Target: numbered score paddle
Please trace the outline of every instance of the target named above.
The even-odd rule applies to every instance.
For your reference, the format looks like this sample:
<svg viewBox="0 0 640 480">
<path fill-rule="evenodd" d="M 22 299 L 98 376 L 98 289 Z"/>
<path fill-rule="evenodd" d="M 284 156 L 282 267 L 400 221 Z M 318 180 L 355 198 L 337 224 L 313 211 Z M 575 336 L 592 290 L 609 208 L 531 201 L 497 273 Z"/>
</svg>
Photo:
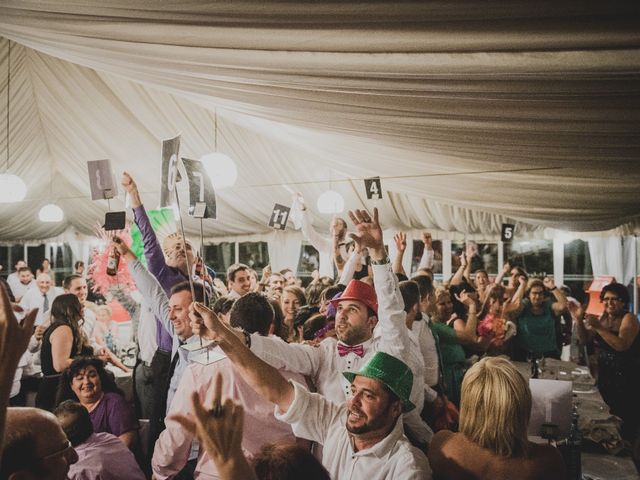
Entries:
<svg viewBox="0 0 640 480">
<path fill-rule="evenodd" d="M 502 242 L 510 242 L 512 241 L 514 236 L 515 226 L 514 224 L 502 224 L 501 233 L 501 238 Z"/>
<path fill-rule="evenodd" d="M 285 230 L 287 222 L 289 217 L 290 211 L 290 207 L 275 203 L 268 225 L 275 229 Z"/>
<path fill-rule="evenodd" d="M 216 198 L 214 189 L 208 173 L 200 161 L 188 159 L 183 157 L 182 161 L 189 180 L 189 205 L 188 214 L 193 217 L 198 218 L 207 218 L 216 219 L 217 215 Z"/>
<path fill-rule="evenodd" d="M 382 198 L 382 194 L 381 183 L 380 177 L 373 177 L 371 178 L 364 179 L 365 188 L 366 194 L 368 199 L 374 199 L 378 200 Z"/>
</svg>

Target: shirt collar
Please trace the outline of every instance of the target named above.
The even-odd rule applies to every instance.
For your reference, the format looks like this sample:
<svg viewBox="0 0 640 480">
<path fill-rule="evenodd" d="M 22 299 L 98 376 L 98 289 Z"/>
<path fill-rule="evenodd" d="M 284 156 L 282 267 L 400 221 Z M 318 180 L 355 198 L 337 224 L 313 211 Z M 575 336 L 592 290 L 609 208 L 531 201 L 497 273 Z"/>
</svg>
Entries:
<svg viewBox="0 0 640 480">
<path fill-rule="evenodd" d="M 372 455 L 380 459 L 388 459 L 397 442 L 404 437 L 404 429 L 402 420 L 403 416 L 400 415 L 394 427 L 389 434 L 380 441 L 370 448 L 353 453 L 354 456 L 370 456 Z M 353 439 L 350 434 L 350 445 L 353 450 Z"/>
<path fill-rule="evenodd" d="M 342 345 L 350 347 L 354 347 L 358 345 L 362 345 L 365 352 L 366 353 L 367 351 L 371 346 L 373 342 L 373 337 L 368 340 L 360 344 L 352 345 L 348 345 L 343 342 L 338 340 L 338 342 L 337 343 Z"/>
</svg>

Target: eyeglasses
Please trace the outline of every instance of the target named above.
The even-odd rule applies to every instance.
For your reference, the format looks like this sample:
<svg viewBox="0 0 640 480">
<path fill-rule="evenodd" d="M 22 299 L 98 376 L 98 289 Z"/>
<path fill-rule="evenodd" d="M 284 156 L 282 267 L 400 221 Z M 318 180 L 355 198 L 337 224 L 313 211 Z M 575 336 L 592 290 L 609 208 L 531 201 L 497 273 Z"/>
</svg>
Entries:
<svg viewBox="0 0 640 480">
<path fill-rule="evenodd" d="M 73 447 L 70 441 L 67 441 L 65 445 L 62 449 L 55 452 L 46 456 L 40 458 L 39 460 L 44 461 L 59 456 L 64 456 L 71 450 L 73 450 Z"/>
<path fill-rule="evenodd" d="M 602 303 L 619 301 L 621 300 L 620 297 L 603 297 L 601 301 Z"/>
</svg>

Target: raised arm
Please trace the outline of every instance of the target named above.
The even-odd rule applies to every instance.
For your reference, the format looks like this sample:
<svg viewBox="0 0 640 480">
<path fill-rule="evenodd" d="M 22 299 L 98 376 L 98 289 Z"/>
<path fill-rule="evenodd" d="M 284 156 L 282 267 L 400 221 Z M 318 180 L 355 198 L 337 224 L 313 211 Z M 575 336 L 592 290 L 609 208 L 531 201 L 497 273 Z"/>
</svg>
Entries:
<svg viewBox="0 0 640 480">
<path fill-rule="evenodd" d="M 356 246 L 351 253 L 348 259 L 344 264 L 344 267 L 340 275 L 339 283 L 343 285 L 347 285 L 354 277 L 357 265 L 361 261 L 362 257 L 360 252 Z M 338 250 L 338 255 L 342 256 Z"/>
<path fill-rule="evenodd" d="M 34 309 L 26 315 L 21 326 L 17 321 L 7 292 L 4 285 L 0 285 L 0 410 L 0 458 L 2 453 L 7 409 L 9 405 L 9 399 L 14 378 L 20 359 L 25 351 L 33 332 L 34 324 L 38 310 Z"/>
<path fill-rule="evenodd" d="M 341 253 L 340 242 L 340 238 L 336 235 L 332 235 L 332 258 L 337 270 L 338 274 L 340 275 L 344 272 L 346 262 Z M 350 258 L 354 255 L 355 252 L 352 252 Z"/>
<path fill-rule="evenodd" d="M 142 234 L 145 256 L 149 270 L 156 277 L 166 266 L 166 261 L 163 252 L 140 197 L 138 189 L 135 182 L 128 172 L 123 172 L 121 183 L 126 192 L 130 193 L 135 222 Z"/>
<path fill-rule="evenodd" d="M 419 269 L 425 268 L 426 269 L 433 269 L 435 258 L 435 253 L 433 249 L 433 243 L 431 234 L 428 232 L 423 232 L 422 237 L 423 242 L 424 246 L 423 252 L 418 268 Z"/>
<path fill-rule="evenodd" d="M 450 282 L 450 286 L 454 286 L 459 285 L 463 282 L 464 277 L 464 273 L 466 270 L 469 262 L 468 262 L 466 254 L 463 252 L 460 257 L 460 265 Z"/>
<path fill-rule="evenodd" d="M 554 281 L 549 277 L 544 277 L 543 282 L 544 286 L 548 289 L 555 298 L 555 301 L 552 305 L 552 307 L 554 314 L 559 315 L 567 308 L 567 300 L 565 295 L 563 291 L 555 285 Z"/>
<path fill-rule="evenodd" d="M 407 245 L 406 238 L 406 234 L 403 232 L 397 232 L 393 238 L 396 245 L 397 254 L 393 260 L 392 270 L 394 274 L 402 274 L 406 276 L 406 273 L 403 266 L 403 260 Z"/>
<path fill-rule="evenodd" d="M 193 303 L 190 307 L 190 316 L 194 330 L 201 332 L 203 323 L 209 333 L 208 337 L 214 339 L 233 363 L 244 380 L 262 397 L 278 406 L 280 412 L 287 412 L 294 398 L 294 388 L 280 373 L 279 371 L 259 358 L 251 351 L 246 343 L 250 337 L 246 337 L 242 334 L 227 327 L 221 322 L 215 313 L 200 303 Z"/>
<path fill-rule="evenodd" d="M 506 274 L 510 271 L 511 267 L 509 263 L 510 262 L 505 262 L 501 271 L 499 272 L 494 281 L 495 284 L 502 284 L 503 279 Z"/>
<path fill-rule="evenodd" d="M 243 420 L 244 414 L 243 407 L 229 399 L 222 403 L 221 393 L 222 389 L 222 376 L 218 373 L 213 391 L 213 401 L 210 410 L 206 409 L 197 391 L 193 391 L 191 398 L 192 410 L 191 415 L 175 414 L 168 419 L 178 422 L 192 436 L 197 435 L 198 439 L 214 462 L 218 471 L 218 475 L 221 480 L 234 480 L 238 479 L 253 480 L 256 476 L 243 453 L 241 445 L 243 434 Z"/>
<path fill-rule="evenodd" d="M 577 334 L 581 344 L 586 345 L 595 335 L 595 331 L 591 329 L 587 330 L 584 320 L 585 316 L 585 310 L 583 306 L 576 302 L 568 302 L 568 309 L 576 325 Z"/>
<path fill-rule="evenodd" d="M 117 235 L 113 240 L 112 244 L 127 261 L 130 273 L 136 284 L 142 296 L 148 304 L 156 318 L 160 320 L 164 329 L 172 335 L 174 331 L 169 316 L 169 302 L 166 294 L 156 279 L 140 262 L 135 255 L 124 242 Z M 149 317 L 150 321 L 154 317 Z"/>
<path fill-rule="evenodd" d="M 378 323 L 377 328 L 381 340 L 380 349 L 401 359 L 406 359 L 409 342 L 409 336 L 405 321 L 404 303 L 398 285 L 397 277 L 393 274 L 389 260 L 384 247 L 382 230 L 379 221 L 377 208 L 373 209 L 373 218 L 364 210 L 349 211 L 349 216 L 356 230 L 351 236 L 360 249 L 368 247 L 373 265 L 374 283 L 378 301 Z"/>
<path fill-rule="evenodd" d="M 304 236 L 316 250 L 326 252 L 331 252 L 332 248 L 332 244 L 331 240 L 322 236 L 313 228 L 307 207 L 301 194 L 298 193 L 293 199 L 299 204 L 301 213 L 301 230 Z"/>
<path fill-rule="evenodd" d="M 475 301 L 470 297 L 466 291 L 462 291 L 460 295 L 456 295 L 456 297 L 460 302 L 464 304 L 467 309 L 467 319 L 463 327 L 459 328 L 460 322 L 456 322 L 455 327 L 456 334 L 461 343 L 463 343 L 467 345 L 476 346 L 481 342 L 481 338 L 477 334 L 477 307 Z"/>
<path fill-rule="evenodd" d="M 604 327 L 600 321 L 592 317 L 587 317 L 587 322 L 590 328 L 595 332 L 608 344 L 615 350 L 619 352 L 623 352 L 629 349 L 640 331 L 640 324 L 633 314 L 627 312 L 622 320 L 618 334 L 611 332 L 608 328 Z"/>
</svg>

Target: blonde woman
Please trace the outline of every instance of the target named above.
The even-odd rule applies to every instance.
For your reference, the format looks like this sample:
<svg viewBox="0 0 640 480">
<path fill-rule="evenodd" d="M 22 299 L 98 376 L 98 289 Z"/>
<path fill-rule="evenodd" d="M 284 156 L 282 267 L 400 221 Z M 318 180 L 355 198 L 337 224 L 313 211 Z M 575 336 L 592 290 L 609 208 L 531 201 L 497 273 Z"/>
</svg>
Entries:
<svg viewBox="0 0 640 480">
<path fill-rule="evenodd" d="M 434 479 L 478 479 L 505 480 L 509 479 L 530 480 L 538 479 L 549 480 L 561 480 L 566 478 L 564 461 L 556 447 L 531 443 L 526 438 L 532 402 L 531 393 L 527 382 L 509 360 L 498 357 L 485 357 L 467 371 L 462 384 L 459 432 L 441 431 L 434 436 L 429 449 L 428 455 Z"/>
</svg>

